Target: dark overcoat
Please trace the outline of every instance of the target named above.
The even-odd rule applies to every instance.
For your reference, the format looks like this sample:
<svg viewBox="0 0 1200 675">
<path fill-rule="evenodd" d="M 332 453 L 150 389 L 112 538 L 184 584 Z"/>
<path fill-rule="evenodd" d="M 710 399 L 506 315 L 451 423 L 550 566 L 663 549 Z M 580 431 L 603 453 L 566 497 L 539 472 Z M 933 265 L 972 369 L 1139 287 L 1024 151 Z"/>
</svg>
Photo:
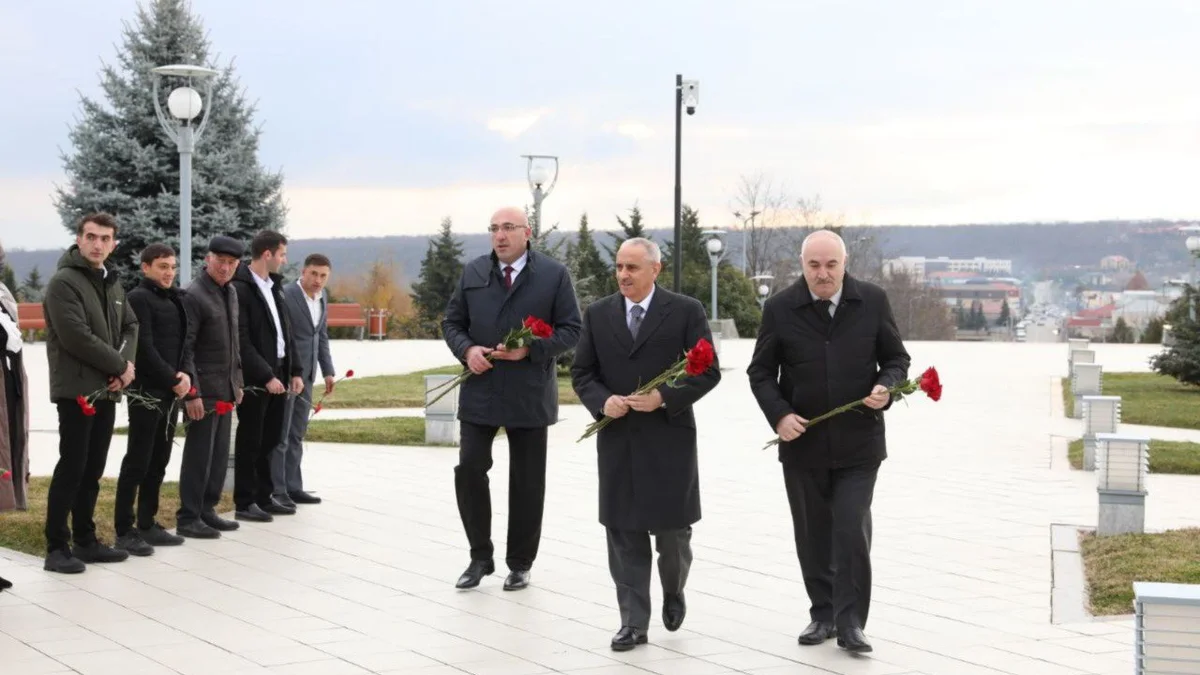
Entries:
<svg viewBox="0 0 1200 675">
<path fill-rule="evenodd" d="M 833 318 L 816 305 L 804 278 L 766 301 L 752 360 L 747 370 L 752 391 L 773 432 L 779 420 L 792 411 L 808 420 L 836 407 L 868 396 L 877 383 L 889 387 L 906 380 L 911 359 L 903 344 L 886 293 L 876 285 L 845 276 L 841 301 Z M 818 423 L 795 440 L 779 444 L 779 461 L 802 468 L 838 468 L 879 462 L 887 457 L 883 410 L 872 410 L 864 405 Z"/>
<path fill-rule="evenodd" d="M 649 412 L 630 411 L 598 432 L 599 520 L 605 526 L 620 530 L 653 531 L 685 528 L 701 519 L 695 415 L 691 406 L 720 382 L 719 362 L 715 361 L 703 375 L 682 378 L 679 388 L 659 387 L 665 407 Z M 697 300 L 656 287 L 635 341 L 627 325 L 625 298 L 617 292 L 588 306 L 572 370 L 573 388 L 594 419 L 602 419 L 604 404 L 611 395 L 629 395 L 677 362 L 701 338 L 713 340 L 703 308 Z"/>
<path fill-rule="evenodd" d="M 459 283 L 448 304 L 442 325 L 445 341 L 457 359 L 466 366 L 466 351 L 473 346 L 496 347 L 512 329 L 519 329 L 529 315 L 551 324 L 554 333 L 550 338 L 534 340 L 526 358 L 519 361 L 494 360 L 492 368 L 481 375 L 473 375 L 460 385 L 458 420 L 493 427 L 530 428 L 544 427 L 558 422 L 558 398 L 556 357 L 574 347 L 580 337 L 580 314 L 569 272 L 562 263 L 529 249 L 526 265 L 515 278 L 511 289 L 506 289 L 495 253 L 480 256 L 466 265 Z"/>
</svg>

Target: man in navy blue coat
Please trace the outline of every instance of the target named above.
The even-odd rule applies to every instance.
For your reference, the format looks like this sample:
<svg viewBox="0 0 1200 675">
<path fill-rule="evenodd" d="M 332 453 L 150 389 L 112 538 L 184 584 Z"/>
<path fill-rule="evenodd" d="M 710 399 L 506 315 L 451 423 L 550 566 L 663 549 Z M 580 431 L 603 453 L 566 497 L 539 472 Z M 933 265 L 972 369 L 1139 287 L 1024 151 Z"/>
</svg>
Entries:
<svg viewBox="0 0 1200 675">
<path fill-rule="evenodd" d="M 491 503 L 488 472 L 492 465 L 492 443 L 499 428 L 504 426 L 510 449 L 508 528 L 506 562 L 510 572 L 503 585 L 506 591 L 528 587 L 531 568 L 539 547 L 544 501 L 548 425 L 557 423 L 558 405 L 556 357 L 576 346 L 581 330 L 581 318 L 569 273 L 563 264 L 530 248 L 531 229 L 522 210 L 511 207 L 498 210 L 489 222 L 493 251 L 468 263 L 446 310 L 443 326 L 445 340 L 456 357 L 474 374 L 459 386 L 460 457 L 454 473 L 457 503 L 470 546 L 470 564 L 455 584 L 459 588 L 472 588 L 495 570 L 491 532 Z M 500 342 L 509 331 L 520 327 L 529 315 L 543 320 L 553 328 L 553 336 L 515 350 L 505 350 Z"/>
</svg>

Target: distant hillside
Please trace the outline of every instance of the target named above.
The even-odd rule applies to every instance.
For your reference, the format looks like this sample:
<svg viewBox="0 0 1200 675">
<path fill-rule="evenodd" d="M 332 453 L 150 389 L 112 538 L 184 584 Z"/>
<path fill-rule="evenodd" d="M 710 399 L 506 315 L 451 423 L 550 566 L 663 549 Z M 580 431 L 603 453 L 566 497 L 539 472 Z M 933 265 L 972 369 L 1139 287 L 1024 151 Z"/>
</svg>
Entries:
<svg viewBox="0 0 1200 675">
<path fill-rule="evenodd" d="M 1187 223 L 1168 221 L 1110 221 L 1089 223 L 928 226 L 879 226 L 846 228 L 846 237 L 875 236 L 888 256 L 906 255 L 1007 258 L 1014 260 L 1015 273 L 1025 277 L 1080 266 L 1096 266 L 1105 255 L 1124 255 L 1144 269 L 1182 269 L 1190 264 L 1183 235 L 1176 230 Z M 416 278 L 431 236 L 403 236 L 293 240 L 289 247 L 289 260 L 298 263 L 309 253 L 321 252 L 333 259 L 336 274 L 351 271 L 355 274 L 374 261 L 392 259 L 402 270 L 408 284 Z M 61 253 L 53 250 L 9 250 L 7 259 L 20 280 L 36 265 L 44 278 L 52 272 Z M 490 245 L 487 233 L 458 234 L 468 259 L 488 252 Z M 741 234 L 731 233 L 727 242 L 731 260 L 740 260 Z M 649 230 L 652 239 L 663 244 L 672 236 L 668 229 Z M 605 231 L 594 232 L 598 245 L 611 241 Z M 552 235 L 552 241 L 574 236 L 574 231 Z"/>
</svg>

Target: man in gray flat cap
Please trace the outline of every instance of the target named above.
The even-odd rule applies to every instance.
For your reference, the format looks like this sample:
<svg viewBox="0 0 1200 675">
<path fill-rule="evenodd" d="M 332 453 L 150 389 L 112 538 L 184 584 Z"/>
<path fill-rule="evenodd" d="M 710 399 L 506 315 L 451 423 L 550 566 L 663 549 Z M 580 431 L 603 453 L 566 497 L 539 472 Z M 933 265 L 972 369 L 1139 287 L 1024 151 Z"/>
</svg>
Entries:
<svg viewBox="0 0 1200 675">
<path fill-rule="evenodd" d="M 185 410 L 189 423 L 182 459 L 179 485 L 180 507 L 177 512 L 177 534 L 186 537 L 213 539 L 220 537 L 220 532 L 238 529 L 239 523 L 220 518 L 215 511 L 225 480 L 231 436 L 232 407 L 241 401 L 243 384 L 238 337 L 239 308 L 237 295 L 230 284 L 244 251 L 243 245 L 230 237 L 216 236 L 210 242 L 202 273 L 187 287 L 183 302 L 188 318 L 184 350 L 188 357 L 183 369 L 191 378 L 196 391 L 185 397 Z"/>
</svg>

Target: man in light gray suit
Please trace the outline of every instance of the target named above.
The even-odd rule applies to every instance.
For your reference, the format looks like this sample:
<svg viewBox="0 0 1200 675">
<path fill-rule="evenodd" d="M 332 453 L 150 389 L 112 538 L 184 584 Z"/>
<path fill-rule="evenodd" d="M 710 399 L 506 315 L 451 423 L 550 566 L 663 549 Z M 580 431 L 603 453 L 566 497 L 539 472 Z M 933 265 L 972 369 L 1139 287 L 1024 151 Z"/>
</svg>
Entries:
<svg viewBox="0 0 1200 675">
<path fill-rule="evenodd" d="M 312 408 L 316 403 L 313 399 L 313 384 L 318 366 L 323 377 L 326 396 L 334 389 L 334 368 L 330 353 L 327 322 L 327 295 L 325 288 L 331 273 L 331 262 L 325 255 L 311 253 L 305 260 L 300 279 L 294 284 L 287 284 L 284 289 L 285 306 L 290 315 L 294 338 L 302 369 L 301 377 L 305 387 L 302 395 L 293 396 L 285 413 L 283 439 L 271 457 L 272 480 L 276 500 L 286 506 L 298 504 L 318 504 L 322 499 L 304 490 L 301 469 L 303 442 Z"/>
</svg>

